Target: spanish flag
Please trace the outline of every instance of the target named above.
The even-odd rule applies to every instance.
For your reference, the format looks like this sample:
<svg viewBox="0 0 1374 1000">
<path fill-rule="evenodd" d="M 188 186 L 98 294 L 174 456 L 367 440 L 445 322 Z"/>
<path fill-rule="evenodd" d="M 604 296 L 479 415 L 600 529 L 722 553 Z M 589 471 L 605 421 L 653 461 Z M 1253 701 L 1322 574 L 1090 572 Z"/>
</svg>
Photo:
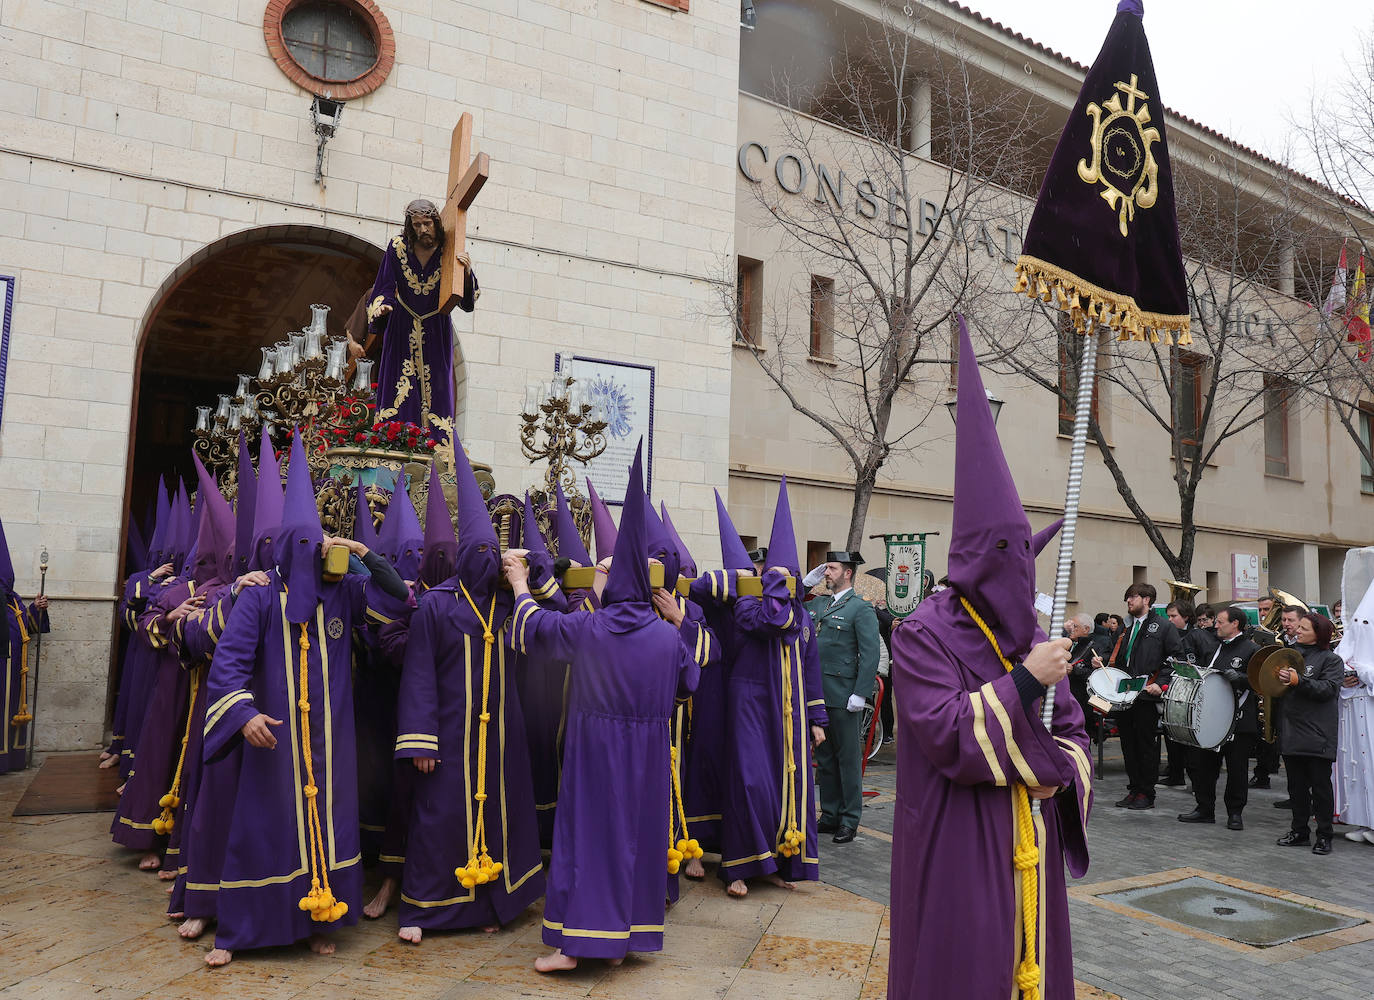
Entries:
<svg viewBox="0 0 1374 1000">
<path fill-rule="evenodd" d="M 1116 330 L 1122 340 L 1191 344 L 1186 278 L 1182 260 L 1162 102 L 1144 29 L 1142 0 L 1122 0 L 1101 51 L 1090 69 L 1046 172 L 1017 265 L 1017 290 L 1069 313 L 1078 331 L 1086 333 L 1090 321 Z"/>
</svg>

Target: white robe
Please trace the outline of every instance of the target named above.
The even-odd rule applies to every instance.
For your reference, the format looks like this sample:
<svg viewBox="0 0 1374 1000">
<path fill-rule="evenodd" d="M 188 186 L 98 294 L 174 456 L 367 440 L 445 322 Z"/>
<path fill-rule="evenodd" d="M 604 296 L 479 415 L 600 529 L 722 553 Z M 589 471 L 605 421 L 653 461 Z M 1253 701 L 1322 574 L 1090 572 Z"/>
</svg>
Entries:
<svg viewBox="0 0 1374 1000">
<path fill-rule="evenodd" d="M 1360 686 L 1352 688 L 1341 687 L 1339 694 L 1339 720 L 1338 753 L 1333 768 L 1334 809 L 1342 822 L 1356 827 L 1374 827 L 1374 663 L 1363 663 L 1353 660 L 1348 665 L 1355 669 L 1361 681 Z"/>
</svg>

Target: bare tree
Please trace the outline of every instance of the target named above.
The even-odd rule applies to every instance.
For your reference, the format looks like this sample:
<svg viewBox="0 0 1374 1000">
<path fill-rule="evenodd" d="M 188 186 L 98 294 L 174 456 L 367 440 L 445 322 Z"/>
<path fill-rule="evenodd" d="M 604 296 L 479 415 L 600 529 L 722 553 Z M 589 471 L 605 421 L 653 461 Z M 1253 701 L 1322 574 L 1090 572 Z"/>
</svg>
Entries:
<svg viewBox="0 0 1374 1000">
<path fill-rule="evenodd" d="M 844 41 L 819 82 L 792 83 L 784 73 L 774 76 L 770 98 L 785 109 L 778 118 L 791 162 L 782 163 L 783 149 L 773 150 L 779 185 L 752 185 L 767 226 L 776 227 L 785 251 L 804 263 L 812 287 L 786 289 L 762 322 L 738 282 L 722 282 L 723 307 L 736 317 L 736 337 L 795 411 L 814 423 L 827 442 L 845 453 L 853 472 L 853 498 L 846 546 L 858 548 L 878 474 L 894 455 L 909 453 L 927 441 L 920 430 L 949 387 L 951 317 L 969 301 L 1005 281 L 1004 264 L 1014 259 L 1020 236 L 1004 222 L 1034 180 L 1031 165 L 1049 154 L 1034 106 L 1021 89 L 978 68 L 947 37 L 936 47 L 923 41 L 933 29 L 917 6 Z M 797 296 L 811 295 L 810 323 L 792 321 Z"/>
<path fill-rule="evenodd" d="M 1374 202 L 1374 120 L 1369 112 L 1374 105 L 1374 31 L 1360 35 L 1357 55 L 1347 62 L 1347 74 L 1333 86 L 1313 95 L 1307 121 L 1298 126 L 1298 131 L 1321 178 L 1327 186 L 1362 210 L 1359 228 L 1366 228 L 1371 206 Z"/>
<path fill-rule="evenodd" d="M 1311 357 L 1289 345 L 1317 334 L 1314 309 L 1284 291 L 1294 222 L 1300 215 L 1289 176 L 1234 167 L 1219 178 L 1176 165 L 1174 176 L 1191 311 L 1192 346 L 1116 341 L 1104 333 L 1097 338 L 1099 374 L 1089 431 L 1119 495 L 1163 559 L 1174 579 L 1190 582 L 1197 529 L 1195 514 L 1198 497 L 1221 446 L 1264 423 L 1268 412 L 1277 419 L 1306 399 L 1295 391 L 1313 371 Z M 1090 338 L 1074 333 L 1063 315 L 1048 304 L 1007 295 L 994 315 L 1001 326 L 992 368 L 1023 377 L 1058 397 L 1062 431 L 1072 416 L 1082 358 Z M 1147 509 L 1136 488 L 1160 474 L 1156 456 L 1167 445 L 1170 474 L 1176 488 L 1177 506 L 1164 513 Z M 1155 433 L 1147 440 L 1136 437 L 1119 456 L 1098 419 L 1108 412 L 1142 414 Z M 1136 455 L 1142 445 L 1149 447 L 1149 458 Z"/>
</svg>

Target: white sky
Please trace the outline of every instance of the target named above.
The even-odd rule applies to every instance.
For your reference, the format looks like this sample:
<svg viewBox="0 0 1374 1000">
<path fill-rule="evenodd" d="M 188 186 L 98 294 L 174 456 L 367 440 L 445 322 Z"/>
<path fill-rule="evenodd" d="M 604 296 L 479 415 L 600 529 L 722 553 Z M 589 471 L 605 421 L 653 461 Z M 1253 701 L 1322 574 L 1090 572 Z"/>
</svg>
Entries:
<svg viewBox="0 0 1374 1000">
<path fill-rule="evenodd" d="M 1357 60 L 1359 37 L 1374 29 L 1374 1 L 1361 0 L 1144 0 L 1144 23 L 1165 105 L 1275 159 L 1284 159 L 1285 148 L 1292 147 L 1290 162 L 1302 169 L 1310 169 L 1290 121 L 1306 121 L 1311 98 L 1346 73 L 1347 63 Z M 1093 62 L 1114 16 L 1117 4 L 1110 0 L 961 0 L 965 5 L 1087 66 Z"/>
</svg>

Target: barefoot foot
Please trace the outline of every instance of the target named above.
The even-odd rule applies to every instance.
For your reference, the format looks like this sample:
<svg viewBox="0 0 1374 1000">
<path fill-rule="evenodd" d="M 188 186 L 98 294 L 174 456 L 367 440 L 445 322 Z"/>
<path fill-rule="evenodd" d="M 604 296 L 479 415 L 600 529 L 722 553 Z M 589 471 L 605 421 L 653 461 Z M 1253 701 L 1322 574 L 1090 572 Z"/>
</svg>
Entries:
<svg viewBox="0 0 1374 1000">
<path fill-rule="evenodd" d="M 624 961 L 623 957 L 606 960 L 608 966 L 613 967 L 618 967 L 622 965 Z"/>
<path fill-rule="evenodd" d="M 421 943 L 423 934 L 422 928 L 414 926 L 400 927 L 398 933 L 398 938 L 403 941 L 417 945 Z"/>
<path fill-rule="evenodd" d="M 534 966 L 539 973 L 548 973 L 558 971 L 568 971 L 577 968 L 577 959 L 564 954 L 559 949 L 546 956 L 536 959 Z"/>
<path fill-rule="evenodd" d="M 376 919 L 382 916 L 386 911 L 394 897 L 397 889 L 397 879 L 388 877 L 384 878 L 377 892 L 371 900 L 365 904 L 363 911 L 364 916 L 370 919 Z"/>
<path fill-rule="evenodd" d="M 180 921 L 184 919 L 184 912 L 170 912 L 166 915 L 170 921 Z"/>
<path fill-rule="evenodd" d="M 494 924 L 490 925 L 486 925 L 481 928 L 482 932 L 488 934 L 493 934 L 500 930 L 500 925 Z"/>
<path fill-rule="evenodd" d="M 208 966 L 213 967 L 219 967 L 228 964 L 232 959 L 233 953 L 227 949 L 214 948 L 205 955 L 205 961 Z"/>
<path fill-rule="evenodd" d="M 314 934 L 308 940 L 308 947 L 313 953 L 324 956 L 333 955 L 336 950 L 336 945 L 333 939 L 325 935 L 319 934 Z"/>
<path fill-rule="evenodd" d="M 124 793 L 127 782 L 117 787 L 116 794 L 122 796 Z"/>
<path fill-rule="evenodd" d="M 748 892 L 748 887 L 744 880 L 737 879 L 729 884 L 726 890 L 728 895 L 735 898 L 742 898 L 746 896 Z"/>
<path fill-rule="evenodd" d="M 178 928 L 178 932 L 181 937 L 188 940 L 193 940 L 199 937 L 206 930 L 207 922 L 205 919 L 197 918 L 191 918 L 184 921 Z"/>
<path fill-rule="evenodd" d="M 697 880 L 704 879 L 706 873 L 700 858 L 692 858 L 687 864 L 684 870 L 685 876 L 690 879 Z"/>
<path fill-rule="evenodd" d="M 174 881 L 177 877 L 177 873 L 175 870 L 161 869 L 158 872 L 158 879 L 162 881 Z"/>
<path fill-rule="evenodd" d="M 775 872 L 765 877 L 765 881 L 769 884 L 784 889 L 791 890 L 795 890 L 795 884 L 785 880 Z"/>
<path fill-rule="evenodd" d="M 161 859 L 157 853 L 148 853 L 141 858 L 138 864 L 139 869 L 145 871 L 153 871 L 159 868 L 161 864 Z"/>
</svg>

